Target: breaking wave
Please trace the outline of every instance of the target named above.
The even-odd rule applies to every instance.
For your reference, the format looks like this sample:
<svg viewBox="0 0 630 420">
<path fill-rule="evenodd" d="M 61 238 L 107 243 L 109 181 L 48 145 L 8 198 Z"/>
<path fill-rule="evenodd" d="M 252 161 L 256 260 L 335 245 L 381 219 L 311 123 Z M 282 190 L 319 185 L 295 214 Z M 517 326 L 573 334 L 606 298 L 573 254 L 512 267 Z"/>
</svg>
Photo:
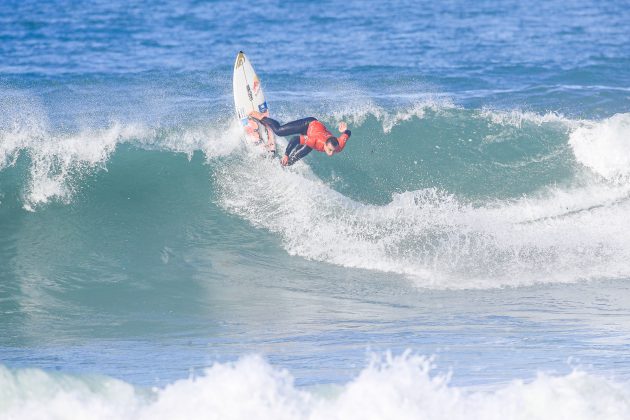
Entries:
<svg viewBox="0 0 630 420">
<path fill-rule="evenodd" d="M 21 197 L 23 209 L 34 211 L 52 201 L 70 202 L 91 174 L 105 170 L 113 155 L 126 152 L 120 145 L 172 154 L 203 152 L 210 172 L 214 199 L 224 209 L 277 236 L 288 253 L 337 265 L 403 274 L 422 287 L 451 288 L 478 288 L 528 285 L 543 282 L 572 282 L 582 279 L 626 277 L 630 275 L 630 227 L 626 215 L 630 208 L 630 162 L 627 158 L 630 114 L 619 114 L 600 121 L 573 120 L 561 115 L 513 111 L 467 110 L 435 97 L 406 108 L 386 111 L 376 106 L 332 113 L 336 117 L 352 121 L 354 134 L 347 151 L 331 160 L 314 154 L 288 170 L 280 167 L 275 160 L 261 159 L 259 151 L 240 142 L 238 128 L 228 119 L 187 126 L 113 122 L 97 127 L 65 131 L 49 125 L 45 113 L 26 100 L 0 119 L 0 178 L 10 167 L 21 167 Z"/>
<path fill-rule="evenodd" d="M 502 419 L 544 419 L 553 418 L 590 419 L 624 419 L 630 417 L 630 390 L 626 384 L 577 370 L 563 376 L 540 373 L 531 381 L 517 380 L 485 390 L 450 385 L 451 374 L 435 374 L 433 359 L 407 354 L 375 356 L 355 379 L 343 385 L 320 386 L 308 389 L 295 387 L 291 372 L 275 368 L 258 356 L 249 356 L 232 363 L 216 363 L 200 375 L 176 381 L 163 388 L 140 389 L 122 381 L 106 377 L 47 373 L 36 369 L 9 370 L 0 366 L 0 415 L 6 419 L 59 419 L 80 418 L 103 419 L 338 419 Z"/>
</svg>

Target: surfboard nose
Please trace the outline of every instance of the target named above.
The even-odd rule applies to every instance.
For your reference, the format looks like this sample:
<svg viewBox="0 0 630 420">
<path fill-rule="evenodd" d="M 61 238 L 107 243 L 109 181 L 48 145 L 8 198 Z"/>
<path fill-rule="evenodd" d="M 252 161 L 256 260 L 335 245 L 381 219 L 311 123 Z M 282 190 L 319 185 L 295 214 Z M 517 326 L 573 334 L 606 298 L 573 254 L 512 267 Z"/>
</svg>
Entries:
<svg viewBox="0 0 630 420">
<path fill-rule="evenodd" d="M 243 64 L 245 61 L 245 55 L 243 51 L 239 51 L 239 52 L 237 55 L 234 68 L 236 69 L 243 65 Z"/>
</svg>

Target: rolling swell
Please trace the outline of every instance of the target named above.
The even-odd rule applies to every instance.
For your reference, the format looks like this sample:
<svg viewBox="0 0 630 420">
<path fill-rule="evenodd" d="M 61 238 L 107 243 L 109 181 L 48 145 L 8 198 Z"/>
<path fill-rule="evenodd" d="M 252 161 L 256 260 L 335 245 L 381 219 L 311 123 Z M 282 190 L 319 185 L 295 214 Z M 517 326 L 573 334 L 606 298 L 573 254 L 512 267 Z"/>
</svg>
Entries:
<svg viewBox="0 0 630 420">
<path fill-rule="evenodd" d="M 208 126 L 154 126 L 144 123 L 118 123 L 67 133 L 25 119 L 2 124 L 2 212 L 9 218 L 27 209 L 42 214 L 93 201 L 93 194 L 103 194 L 100 185 L 110 183 L 109 192 L 130 189 L 142 165 L 151 165 L 175 185 L 163 199 L 176 203 L 164 217 L 210 211 L 225 224 L 234 223 L 233 214 L 279 239 L 284 249 L 293 255 L 343 266 L 404 274 L 422 287 L 455 288 L 514 286 L 545 282 L 568 282 L 589 278 L 621 277 L 630 275 L 627 214 L 630 190 L 627 181 L 628 166 L 620 157 L 625 148 L 629 115 L 620 114 L 602 121 L 575 121 L 557 115 L 462 109 L 454 106 L 423 104 L 407 109 L 388 111 L 370 109 L 341 116 L 352 120 L 354 136 L 347 151 L 331 160 L 314 154 L 288 171 L 240 143 L 237 128 L 219 120 Z M 135 223 L 158 230 L 165 221 L 156 219 L 159 202 L 153 201 Z M 101 199 L 97 202 L 106 203 L 109 214 L 123 211 L 125 200 Z M 146 194 L 159 197 L 163 179 L 159 177 Z M 206 188 L 207 206 L 192 205 L 202 188 Z M 118 167 L 127 175 L 110 178 L 112 168 Z M 239 237 L 216 237 L 215 241 L 239 242 Z M 193 171 L 195 182 L 177 182 Z M 615 171 L 604 171 L 612 161 Z M 112 223 L 112 231 L 121 227 Z"/>
</svg>

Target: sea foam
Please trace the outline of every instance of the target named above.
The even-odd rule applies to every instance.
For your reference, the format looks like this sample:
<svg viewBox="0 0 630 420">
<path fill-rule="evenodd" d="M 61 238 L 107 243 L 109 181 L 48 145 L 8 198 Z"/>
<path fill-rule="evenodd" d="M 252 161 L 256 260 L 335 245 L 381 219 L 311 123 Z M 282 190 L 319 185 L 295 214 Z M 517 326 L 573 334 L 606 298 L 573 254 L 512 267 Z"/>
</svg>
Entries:
<svg viewBox="0 0 630 420">
<path fill-rule="evenodd" d="M 119 380 L 100 376 L 80 376 L 46 372 L 35 369 L 10 370 L 0 366 L 0 417 L 8 420 L 49 419 L 283 419 L 426 419 L 439 420 L 476 419 L 519 420 L 559 418 L 574 419 L 627 419 L 630 415 L 630 390 L 627 384 L 577 370 L 563 376 L 540 373 L 532 380 L 516 380 L 484 390 L 452 385 L 450 381 L 451 374 L 435 374 L 433 359 L 406 353 L 396 356 L 389 354 L 374 356 L 368 365 L 351 381 L 345 384 L 302 388 L 296 386 L 290 372 L 272 366 L 259 356 L 246 356 L 234 362 L 215 364 L 199 375 L 176 381 L 162 388 L 141 389 Z"/>
<path fill-rule="evenodd" d="M 599 175 L 611 181 L 626 183 L 630 180 L 630 113 L 615 115 L 602 121 L 585 123 L 571 133 L 569 142 L 578 161 Z"/>
</svg>

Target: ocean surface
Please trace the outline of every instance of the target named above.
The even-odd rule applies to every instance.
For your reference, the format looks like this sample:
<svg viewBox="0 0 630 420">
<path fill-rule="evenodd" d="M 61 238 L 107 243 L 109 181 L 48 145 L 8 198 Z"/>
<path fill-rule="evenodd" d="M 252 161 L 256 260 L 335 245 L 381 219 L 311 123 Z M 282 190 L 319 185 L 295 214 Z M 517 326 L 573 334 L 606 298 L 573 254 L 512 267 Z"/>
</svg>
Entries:
<svg viewBox="0 0 630 420">
<path fill-rule="evenodd" d="M 0 1 L 0 419 L 630 419 L 630 6 L 627 1 L 317 1 L 69 1 Z M 287 169 L 243 139 L 232 108 L 232 67 L 239 49 L 246 52 L 262 80 L 272 115 L 283 122 L 312 115 L 332 127 L 344 119 L 354 134 L 343 152 L 331 158 L 316 152 Z"/>
</svg>

